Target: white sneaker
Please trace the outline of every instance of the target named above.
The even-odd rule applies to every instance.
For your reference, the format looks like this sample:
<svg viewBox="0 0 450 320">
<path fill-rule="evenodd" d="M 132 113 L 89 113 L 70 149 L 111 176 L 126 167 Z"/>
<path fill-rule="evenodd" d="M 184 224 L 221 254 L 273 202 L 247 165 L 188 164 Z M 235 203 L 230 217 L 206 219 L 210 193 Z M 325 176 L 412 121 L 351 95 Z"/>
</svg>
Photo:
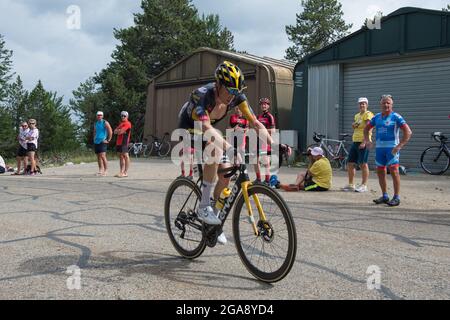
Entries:
<svg viewBox="0 0 450 320">
<path fill-rule="evenodd" d="M 223 231 L 220 236 L 219 236 L 217 240 L 218 242 L 219 243 L 223 245 L 226 245 L 227 243 L 227 239 Z"/>
<path fill-rule="evenodd" d="M 347 185 L 343 188 L 340 189 L 343 191 L 350 192 L 354 192 L 355 190 L 355 185 L 349 184 Z"/>
<path fill-rule="evenodd" d="M 355 192 L 361 193 L 368 192 L 368 187 L 365 185 L 362 185 L 358 186 L 355 190 Z"/>
<path fill-rule="evenodd" d="M 208 207 L 201 209 L 199 208 L 197 211 L 197 215 L 199 220 L 202 221 L 207 224 L 212 225 L 219 225 L 222 223 L 220 219 L 215 215 L 214 211 L 211 206 L 208 206 Z"/>
</svg>

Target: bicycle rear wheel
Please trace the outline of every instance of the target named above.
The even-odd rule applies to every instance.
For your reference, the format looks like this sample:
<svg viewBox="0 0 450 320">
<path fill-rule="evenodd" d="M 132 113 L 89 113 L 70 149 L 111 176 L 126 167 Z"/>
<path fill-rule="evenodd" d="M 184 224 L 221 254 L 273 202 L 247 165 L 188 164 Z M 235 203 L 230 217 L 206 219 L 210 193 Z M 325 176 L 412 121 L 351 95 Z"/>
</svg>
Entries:
<svg viewBox="0 0 450 320">
<path fill-rule="evenodd" d="M 158 152 L 159 157 L 166 157 L 169 153 L 171 149 L 171 146 L 169 142 L 167 141 L 163 141 L 165 142 L 162 142 Z"/>
<path fill-rule="evenodd" d="M 206 241 L 202 233 L 203 228 L 202 223 L 197 220 L 196 215 L 197 208 L 201 197 L 201 192 L 197 185 L 188 179 L 182 178 L 178 178 L 172 183 L 167 192 L 165 203 L 165 218 L 166 228 L 170 239 L 173 245 L 180 255 L 189 259 L 194 259 L 200 256 L 204 251 L 206 247 Z"/>
<path fill-rule="evenodd" d="M 237 250 L 242 261 L 250 273 L 258 279 L 265 282 L 272 283 L 282 280 L 290 271 L 295 261 L 297 246 L 296 230 L 293 218 L 288 207 L 280 195 L 271 188 L 261 185 L 253 185 L 248 189 L 252 211 L 260 234 L 256 236 L 249 218 L 247 208 L 243 208 L 245 201 L 241 192 L 236 204 L 233 216 L 233 232 Z M 258 210 L 255 202 L 254 195 L 258 198 L 263 208 L 266 217 L 266 221 L 259 220 Z"/>
<path fill-rule="evenodd" d="M 422 153 L 420 163 L 423 170 L 429 174 L 434 175 L 440 175 L 446 172 L 450 166 L 450 157 L 448 157 L 443 148 L 439 146 L 433 146 L 428 148 Z"/>
</svg>

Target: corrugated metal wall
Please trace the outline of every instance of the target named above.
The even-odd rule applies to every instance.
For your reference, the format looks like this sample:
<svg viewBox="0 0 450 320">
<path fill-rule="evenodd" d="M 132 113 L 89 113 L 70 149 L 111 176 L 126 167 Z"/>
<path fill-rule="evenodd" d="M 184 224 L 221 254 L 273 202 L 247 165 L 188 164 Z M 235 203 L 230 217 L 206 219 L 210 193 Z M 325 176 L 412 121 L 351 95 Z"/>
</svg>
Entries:
<svg viewBox="0 0 450 320">
<path fill-rule="evenodd" d="M 238 64 L 245 75 L 247 87 L 246 94 L 255 113 L 260 113 L 258 102 L 261 97 L 268 97 L 275 101 L 274 106 L 281 105 L 280 110 L 274 107 L 274 113 L 279 112 L 279 124 L 284 129 L 288 127 L 291 122 L 289 116 L 293 91 L 292 69 L 288 67 L 280 67 L 276 70 L 276 76 L 272 78 L 270 65 L 260 65 L 260 61 L 272 62 L 256 57 L 250 57 L 208 49 L 199 51 L 181 61 L 154 79 L 148 89 L 144 136 L 155 134 L 160 137 L 166 132 L 171 132 L 177 128 L 178 114 L 182 106 L 189 98 L 192 91 L 214 80 L 214 71 L 218 64 L 225 59 Z M 225 133 L 228 123 L 228 118 L 220 122 L 216 127 Z M 239 57 L 244 61 L 238 61 Z M 279 94 L 284 95 L 279 98 Z"/>
<path fill-rule="evenodd" d="M 362 96 L 369 97 L 370 110 L 375 114 L 380 112 L 379 100 L 382 94 L 391 94 L 394 98 L 394 110 L 403 116 L 413 131 L 413 136 L 410 142 L 401 153 L 401 164 L 410 168 L 418 168 L 421 154 L 425 148 L 433 143 L 430 139 L 430 134 L 435 131 L 443 131 L 450 135 L 450 121 L 449 117 L 450 111 L 450 52 L 446 55 L 406 58 L 368 63 L 349 64 L 344 66 L 344 106 L 342 116 L 342 131 L 352 132 L 353 117 L 358 111 L 357 99 Z M 374 167 L 374 152 L 372 152 L 370 163 Z"/>
<path fill-rule="evenodd" d="M 313 132 L 319 132 L 331 138 L 339 138 L 339 116 L 340 84 L 340 67 L 337 63 L 331 65 L 313 66 L 309 68 L 308 75 L 308 120 L 307 145 L 312 143 Z"/>
</svg>

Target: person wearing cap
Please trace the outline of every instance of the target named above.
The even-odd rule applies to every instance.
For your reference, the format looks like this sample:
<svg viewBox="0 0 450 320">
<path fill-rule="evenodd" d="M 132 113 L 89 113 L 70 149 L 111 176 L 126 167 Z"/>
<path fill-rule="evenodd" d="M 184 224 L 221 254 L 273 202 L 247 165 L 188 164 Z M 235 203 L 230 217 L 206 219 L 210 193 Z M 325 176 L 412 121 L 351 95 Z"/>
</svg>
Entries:
<svg viewBox="0 0 450 320">
<path fill-rule="evenodd" d="M 106 157 L 107 147 L 110 142 L 112 138 L 112 129 L 108 121 L 104 120 L 104 114 L 102 111 L 98 111 L 96 117 L 96 121 L 94 125 L 94 149 L 97 156 L 99 171 L 96 175 L 102 176 L 106 176 L 108 168 L 108 162 Z"/>
<path fill-rule="evenodd" d="M 312 163 L 309 169 L 305 172 L 298 175 L 297 179 L 295 184 L 287 185 L 281 184 L 280 188 L 286 191 L 296 191 L 303 190 L 311 192 L 320 192 L 327 191 L 331 189 L 332 183 L 332 169 L 329 161 L 324 155 L 323 149 L 319 147 L 315 147 L 314 149 L 309 149 L 307 154 L 310 159 Z"/>
<path fill-rule="evenodd" d="M 29 119 L 28 123 L 29 127 L 29 130 L 25 138 L 25 139 L 27 143 L 27 155 L 31 166 L 30 171 L 30 175 L 36 175 L 37 171 L 36 165 L 37 167 L 36 159 L 35 155 L 38 149 L 39 130 L 36 127 L 37 123 L 35 119 Z"/>
<path fill-rule="evenodd" d="M 270 136 L 275 132 L 276 128 L 276 124 L 274 116 L 270 112 L 270 103 L 271 103 L 269 98 L 261 98 L 259 102 L 260 107 L 261 111 L 257 118 L 259 122 L 263 124 Z M 260 158 L 265 168 L 265 177 L 264 184 L 270 185 L 270 165 L 271 145 L 266 142 L 262 143 L 261 150 L 260 147 L 260 142 L 258 138 L 257 148 L 258 146 L 258 152 L 266 153 Z M 261 183 L 260 160 L 259 153 L 257 156 L 257 162 L 255 166 L 256 179 L 253 183 Z"/>
<path fill-rule="evenodd" d="M 121 111 L 121 122 L 118 127 L 114 130 L 114 134 L 118 135 L 116 145 L 116 150 L 119 154 L 120 160 L 120 173 L 114 176 L 120 178 L 128 177 L 128 172 L 130 164 L 130 160 L 128 152 L 128 146 L 130 141 L 131 135 L 131 130 L 132 126 L 128 119 L 129 114 L 125 111 Z"/>
<path fill-rule="evenodd" d="M 361 193 L 368 191 L 369 168 L 368 164 L 369 150 L 364 143 L 364 130 L 374 116 L 372 112 L 368 110 L 368 106 L 369 102 L 367 98 L 363 97 L 358 99 L 359 111 L 354 117 L 354 121 L 352 125 L 354 130 L 353 139 L 353 143 L 348 156 L 348 185 L 341 190 L 346 191 L 355 191 Z M 360 166 L 362 173 L 362 184 L 355 186 L 354 181 L 356 173 L 356 165 Z M 372 136 L 370 132 L 369 139 L 371 142 Z"/>
</svg>

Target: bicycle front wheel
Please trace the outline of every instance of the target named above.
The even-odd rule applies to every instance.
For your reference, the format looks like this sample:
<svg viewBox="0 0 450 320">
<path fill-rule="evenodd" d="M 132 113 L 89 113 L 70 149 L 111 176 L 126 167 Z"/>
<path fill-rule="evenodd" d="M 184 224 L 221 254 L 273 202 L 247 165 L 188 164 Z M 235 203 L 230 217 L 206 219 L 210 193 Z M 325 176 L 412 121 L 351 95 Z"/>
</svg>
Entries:
<svg viewBox="0 0 450 320">
<path fill-rule="evenodd" d="M 189 259 L 194 259 L 200 256 L 204 251 L 206 247 L 206 241 L 202 233 L 203 228 L 202 223 L 196 219 L 196 213 L 201 196 L 201 192 L 197 185 L 191 181 L 185 178 L 178 178 L 170 186 L 165 199 L 165 218 L 166 228 L 170 239 L 173 245 L 180 255 Z"/>
<path fill-rule="evenodd" d="M 253 185 L 248 188 L 251 207 L 258 231 L 258 235 L 256 235 L 249 217 L 247 209 L 244 205 L 245 201 L 242 192 L 238 199 L 235 208 L 233 218 L 233 232 L 237 250 L 240 257 L 243 263 L 251 274 L 261 281 L 271 283 L 279 281 L 288 275 L 295 261 L 297 246 L 296 230 L 293 218 L 288 207 L 285 202 L 277 192 L 267 186 L 259 185 Z M 266 220 L 262 221 L 259 216 L 255 198 L 259 200 L 265 214 Z"/>
<path fill-rule="evenodd" d="M 420 163 L 423 170 L 429 174 L 434 175 L 440 175 L 446 172 L 450 166 L 450 157 L 448 157 L 443 148 L 438 146 L 435 146 L 428 148 L 422 153 Z"/>
<path fill-rule="evenodd" d="M 169 153 L 171 149 L 171 146 L 169 142 L 165 141 L 161 144 L 161 145 L 158 152 L 159 157 L 166 157 Z"/>
</svg>

